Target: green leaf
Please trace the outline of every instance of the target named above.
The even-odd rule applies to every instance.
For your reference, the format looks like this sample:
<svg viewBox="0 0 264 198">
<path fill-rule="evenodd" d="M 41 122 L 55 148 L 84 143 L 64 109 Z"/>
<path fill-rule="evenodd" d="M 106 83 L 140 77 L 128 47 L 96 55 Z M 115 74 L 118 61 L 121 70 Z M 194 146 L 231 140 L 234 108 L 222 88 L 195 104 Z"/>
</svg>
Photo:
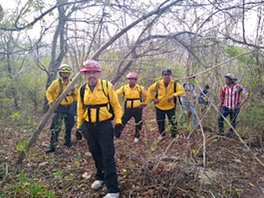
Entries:
<svg viewBox="0 0 264 198">
<path fill-rule="evenodd" d="M 22 140 L 20 141 L 19 141 L 17 146 L 16 149 L 18 151 L 27 150 L 28 146 L 28 142 L 26 140 Z"/>
</svg>

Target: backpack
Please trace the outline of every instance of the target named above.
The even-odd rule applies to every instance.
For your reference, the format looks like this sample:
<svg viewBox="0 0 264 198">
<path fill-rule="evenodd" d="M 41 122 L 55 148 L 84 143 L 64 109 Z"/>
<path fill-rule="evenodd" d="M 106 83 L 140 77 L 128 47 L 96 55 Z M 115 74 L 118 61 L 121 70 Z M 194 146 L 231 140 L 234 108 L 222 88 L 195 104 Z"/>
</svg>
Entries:
<svg viewBox="0 0 264 198">
<path fill-rule="evenodd" d="M 75 96 L 74 91 L 75 88 L 73 87 L 74 88 L 70 90 L 71 92 L 71 94 L 68 94 L 69 92 L 67 94 L 64 99 L 66 100 L 67 103 L 68 101 L 66 97 L 68 96 L 70 96 L 74 97 Z M 60 96 L 63 90 L 62 80 L 60 79 L 59 80 L 60 91 L 59 94 Z M 70 83 L 72 81 L 70 78 Z"/>
<path fill-rule="evenodd" d="M 180 97 L 175 97 L 174 96 L 174 101 L 175 107 L 176 109 L 177 99 L 178 98 L 179 104 L 182 105 L 182 103 L 180 99 Z M 159 80 L 156 84 L 156 93 L 155 98 L 159 97 L 158 96 L 159 82 Z M 174 88 L 174 94 L 176 92 L 177 84 L 178 82 L 175 80 L 173 84 Z"/>
<path fill-rule="evenodd" d="M 136 86 L 137 90 L 139 92 L 140 98 L 139 96 L 141 103 L 142 101 L 142 90 L 140 85 Z M 125 90 L 126 92 L 125 87 L 127 87 L 127 85 L 124 85 L 123 88 L 123 96 L 125 96 Z"/>
<path fill-rule="evenodd" d="M 126 109 L 127 105 L 127 101 L 131 101 L 132 102 L 131 106 L 133 109 L 133 101 L 136 100 L 140 100 L 142 102 L 143 101 L 142 98 L 142 90 L 140 86 L 141 85 L 136 86 L 137 90 L 138 91 L 140 96 L 138 97 L 140 98 L 127 98 L 125 101 L 125 105 L 124 105 Z M 125 96 L 125 87 L 127 87 L 127 85 L 124 85 L 123 88 L 123 96 Z"/>
<path fill-rule="evenodd" d="M 102 90 L 105 96 L 107 97 L 108 101 L 106 104 L 96 105 L 92 105 L 90 106 L 96 107 L 100 107 L 98 108 L 105 106 L 106 106 L 108 110 L 112 115 L 111 120 L 115 119 L 114 118 L 114 111 L 112 105 L 110 103 L 110 98 L 108 92 L 108 81 L 106 80 L 101 80 L 101 84 Z M 84 96 L 85 88 L 87 84 L 88 83 L 86 83 L 82 85 L 80 89 L 80 95 L 82 102 L 83 104 L 84 102 Z M 99 119 L 99 115 L 98 113 L 100 112 L 97 112 L 97 116 L 96 120 L 98 121 Z M 88 106 L 86 106 L 88 109 L 89 112 L 89 104 Z M 89 119 L 91 120 L 90 117 Z M 88 116 L 90 116 L 89 114 Z"/>
<path fill-rule="evenodd" d="M 77 101 L 73 101 L 70 105 L 70 109 L 67 111 L 74 116 L 76 115 L 77 107 Z M 67 101 L 65 102 L 68 102 L 67 97 L 68 96 L 70 96 L 74 97 L 75 96 L 74 91 L 75 87 L 74 87 L 70 90 L 71 92 L 69 95 L 69 91 L 67 94 L 64 99 Z M 63 90 L 62 80 L 60 79 L 59 80 L 60 91 L 59 94 L 60 96 Z M 59 106 L 57 111 L 61 111 L 58 109 L 60 108 Z M 72 81 L 71 78 L 70 81 Z"/>
</svg>

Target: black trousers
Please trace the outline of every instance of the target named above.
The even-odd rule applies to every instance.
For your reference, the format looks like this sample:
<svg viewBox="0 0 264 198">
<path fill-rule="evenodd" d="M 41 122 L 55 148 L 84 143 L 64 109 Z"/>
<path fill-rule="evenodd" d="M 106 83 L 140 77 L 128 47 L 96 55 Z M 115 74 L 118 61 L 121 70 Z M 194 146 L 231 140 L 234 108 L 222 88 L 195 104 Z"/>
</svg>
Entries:
<svg viewBox="0 0 264 198">
<path fill-rule="evenodd" d="M 224 118 L 222 117 L 228 117 L 226 116 L 230 115 L 230 122 L 233 128 L 236 128 L 236 119 L 238 115 L 240 110 L 239 108 L 235 109 L 228 109 L 227 107 L 223 106 L 220 111 L 221 114 L 219 115 L 218 120 L 219 133 L 223 133 L 224 131 Z M 231 127 L 229 131 L 230 131 L 232 134 L 233 130 Z"/>
<path fill-rule="evenodd" d="M 96 180 L 100 180 L 104 181 L 109 193 L 115 193 L 120 192 L 117 179 L 116 164 L 114 157 L 115 151 L 113 139 L 113 127 L 111 121 L 107 120 L 102 122 L 94 123 L 90 123 L 86 122 L 86 126 L 87 130 L 84 132 L 84 136 L 87 141 L 90 151 L 94 160 L 97 171 L 95 177 Z"/>
<path fill-rule="evenodd" d="M 122 117 L 122 127 L 124 128 L 128 121 L 133 117 L 134 117 L 135 121 L 135 137 L 138 138 L 140 137 L 140 132 L 142 128 L 142 108 L 138 107 L 136 108 L 126 108 L 124 113 Z"/>
<path fill-rule="evenodd" d="M 58 141 L 58 137 L 61 130 L 63 121 L 64 121 L 65 126 L 64 141 L 65 144 L 69 144 L 71 141 L 71 131 L 75 123 L 74 118 L 74 117 L 71 113 L 67 112 L 63 112 L 63 113 L 58 112 L 53 115 L 52 122 L 50 128 L 51 133 L 50 144 L 51 147 L 55 147 L 57 145 Z"/>
<path fill-rule="evenodd" d="M 175 113 L 175 108 L 174 108 L 170 110 L 162 110 L 156 107 L 156 119 L 158 126 L 160 135 L 165 136 L 165 117 L 167 114 L 168 120 L 169 118 L 170 128 L 172 138 L 175 138 L 177 134 L 177 125 Z"/>
</svg>

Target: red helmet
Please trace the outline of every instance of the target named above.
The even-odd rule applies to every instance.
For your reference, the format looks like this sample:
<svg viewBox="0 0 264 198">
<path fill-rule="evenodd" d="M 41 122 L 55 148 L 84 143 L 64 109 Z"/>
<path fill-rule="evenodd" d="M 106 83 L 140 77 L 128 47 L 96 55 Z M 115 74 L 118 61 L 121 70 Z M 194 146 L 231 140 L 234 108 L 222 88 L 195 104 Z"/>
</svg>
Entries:
<svg viewBox="0 0 264 198">
<path fill-rule="evenodd" d="M 138 79 L 137 76 L 138 75 L 134 72 L 131 72 L 127 74 L 126 77 L 128 79 Z"/>
<path fill-rule="evenodd" d="M 100 66 L 98 62 L 94 60 L 89 60 L 91 59 L 87 60 L 83 63 L 83 67 L 80 72 L 83 73 L 87 71 L 96 71 L 101 72 Z"/>
</svg>

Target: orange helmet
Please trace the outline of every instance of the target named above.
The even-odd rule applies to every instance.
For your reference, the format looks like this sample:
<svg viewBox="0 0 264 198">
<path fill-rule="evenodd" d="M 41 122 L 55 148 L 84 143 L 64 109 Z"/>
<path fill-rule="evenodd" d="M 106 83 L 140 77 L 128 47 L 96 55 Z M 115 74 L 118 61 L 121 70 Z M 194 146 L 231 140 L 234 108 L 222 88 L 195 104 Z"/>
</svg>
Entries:
<svg viewBox="0 0 264 198">
<path fill-rule="evenodd" d="M 83 67 L 80 72 L 83 73 L 87 71 L 96 71 L 101 72 L 100 66 L 98 62 L 94 60 L 88 59 L 90 60 L 86 60 L 83 64 Z"/>
<path fill-rule="evenodd" d="M 138 79 L 137 76 L 138 75 L 134 72 L 131 72 L 127 74 L 126 77 L 128 79 Z"/>
</svg>

